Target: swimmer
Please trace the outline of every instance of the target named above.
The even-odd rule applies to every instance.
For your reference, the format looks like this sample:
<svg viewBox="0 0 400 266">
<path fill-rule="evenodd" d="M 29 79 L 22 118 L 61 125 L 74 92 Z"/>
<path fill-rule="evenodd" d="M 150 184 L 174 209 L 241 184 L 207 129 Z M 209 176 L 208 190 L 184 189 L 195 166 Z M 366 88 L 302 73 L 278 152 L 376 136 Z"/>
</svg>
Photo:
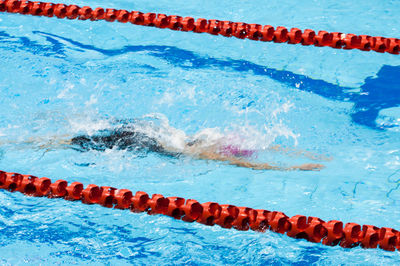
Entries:
<svg viewBox="0 0 400 266">
<path fill-rule="evenodd" d="M 182 147 L 177 148 L 155 137 L 150 136 L 138 128 L 134 123 L 123 123 L 121 127 L 110 130 L 103 130 L 93 135 L 81 135 L 75 136 L 63 143 L 74 149 L 83 152 L 91 150 L 103 151 L 107 149 L 118 149 L 123 150 L 153 152 L 164 155 L 176 157 L 182 156 L 189 156 L 193 158 L 207 160 L 226 162 L 230 165 L 234 165 L 240 167 L 250 168 L 256 170 L 300 170 L 309 171 L 322 169 L 324 166 L 320 164 L 315 164 L 311 163 L 288 167 L 282 167 L 271 165 L 267 163 L 255 163 L 245 159 L 252 156 L 255 152 L 254 150 L 246 150 L 234 145 L 225 145 L 221 143 L 216 143 L 208 146 L 203 139 L 197 138 L 188 138 L 191 140 L 185 142 Z"/>
<path fill-rule="evenodd" d="M 285 167 L 275 166 L 268 163 L 262 163 L 252 162 L 248 160 L 257 151 L 244 149 L 234 145 L 221 143 L 221 141 L 216 141 L 211 144 L 201 138 L 192 137 L 182 143 L 178 147 L 159 137 L 154 136 L 143 129 L 143 121 L 137 120 L 119 120 L 116 121 L 119 126 L 108 129 L 100 130 L 93 134 L 84 134 L 73 136 L 64 135 L 47 139 L 45 144 L 39 145 L 39 148 L 49 150 L 57 148 L 70 148 L 82 152 L 86 152 L 91 150 L 102 151 L 109 149 L 125 150 L 139 152 L 154 152 L 163 155 L 175 157 L 186 156 L 199 159 L 224 162 L 230 165 L 258 170 L 298 170 L 309 171 L 322 169 L 324 166 L 320 164 L 308 163 L 295 166 Z M 37 138 L 23 142 L 26 144 L 36 144 L 40 142 Z M 277 150 L 275 145 L 272 150 Z"/>
</svg>

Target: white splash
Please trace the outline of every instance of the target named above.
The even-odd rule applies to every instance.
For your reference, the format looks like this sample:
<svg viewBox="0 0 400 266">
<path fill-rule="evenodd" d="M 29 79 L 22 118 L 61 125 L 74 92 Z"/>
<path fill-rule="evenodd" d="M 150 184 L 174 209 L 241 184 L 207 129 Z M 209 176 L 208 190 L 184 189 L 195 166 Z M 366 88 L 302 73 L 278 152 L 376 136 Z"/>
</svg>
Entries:
<svg viewBox="0 0 400 266">
<path fill-rule="evenodd" d="M 104 118 L 102 119 L 97 118 L 95 119 L 91 116 L 87 114 L 80 114 L 82 115 L 75 114 L 75 115 L 68 117 L 68 120 L 72 134 L 79 132 L 83 132 L 89 135 L 92 135 L 101 130 L 109 128 L 112 128 L 112 121 L 109 119 Z"/>
<path fill-rule="evenodd" d="M 186 86 L 177 92 L 176 92 L 171 88 L 169 88 L 163 93 L 161 97 L 156 103 L 160 105 L 165 104 L 168 106 L 171 106 L 178 101 L 184 100 L 188 100 L 191 102 L 196 103 L 196 96 L 199 96 L 197 95 L 202 93 L 201 92 L 197 92 L 195 86 Z"/>
<path fill-rule="evenodd" d="M 171 126 L 169 120 L 164 114 L 158 113 L 151 113 L 134 120 L 133 124 L 135 131 L 142 133 L 151 138 L 155 139 L 164 146 L 178 152 L 183 151 L 188 143 L 195 140 L 200 147 L 210 147 L 216 145 L 232 145 L 241 149 L 256 150 L 264 150 L 269 148 L 279 136 L 288 139 L 292 139 L 296 146 L 299 135 L 294 132 L 284 124 L 282 120 L 278 119 L 280 113 L 288 112 L 292 108 L 293 104 L 289 103 L 284 103 L 266 116 L 264 124 L 250 124 L 249 122 L 239 123 L 233 123 L 227 128 L 212 127 L 204 128 L 192 135 L 187 135 L 183 130 Z M 123 127 L 123 123 L 112 119 L 106 118 L 100 119 L 94 114 L 90 115 L 86 114 L 68 118 L 72 133 L 84 133 L 90 135 L 96 134 L 100 130 L 109 129 L 111 130 L 119 127 Z"/>
<path fill-rule="evenodd" d="M 70 82 L 66 82 L 65 88 L 57 95 L 58 100 L 59 99 L 70 99 L 74 97 L 74 96 L 75 95 L 70 93 L 72 89 L 74 89 L 75 86 L 71 83 Z"/>
<path fill-rule="evenodd" d="M 171 147 L 175 150 L 182 152 L 188 139 L 188 137 L 184 131 L 173 127 L 169 125 L 169 120 L 165 115 L 158 113 L 152 113 L 142 117 L 142 120 L 139 120 L 137 124 L 135 124 L 135 130 L 143 133 L 150 137 L 155 139 L 165 146 Z"/>
</svg>

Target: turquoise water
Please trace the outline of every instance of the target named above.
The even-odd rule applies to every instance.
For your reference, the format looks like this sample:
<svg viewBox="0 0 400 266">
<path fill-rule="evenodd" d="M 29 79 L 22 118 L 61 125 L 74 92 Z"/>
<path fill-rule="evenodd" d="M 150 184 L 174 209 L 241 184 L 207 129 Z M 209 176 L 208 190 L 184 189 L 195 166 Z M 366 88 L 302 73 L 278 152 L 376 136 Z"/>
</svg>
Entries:
<svg viewBox="0 0 400 266">
<path fill-rule="evenodd" d="M 400 229 L 400 92 L 400 57 L 395 55 L 258 42 L 200 34 L 177 32 L 118 23 L 61 20 L 1 13 L 0 18 L 0 169 L 58 179 L 103 185 L 195 199 L 201 202 L 212 201 L 285 212 L 289 217 L 298 214 L 319 217 L 327 221 L 332 219 Z M 5 264 L 150 264 L 333 264 L 395 264 L 399 261 L 397 252 L 356 248 L 350 250 L 297 240 L 271 232 L 262 233 L 237 231 L 186 223 L 161 216 L 152 216 L 45 198 L 31 198 L 2 191 L 0 214 L 0 263 Z M 69 3 L 210 18 L 350 33 L 400 37 L 397 17 L 400 13 L 397 0 L 380 3 L 357 1 L 343 4 L 331 1 L 307 1 L 294 5 L 289 1 L 229 1 L 210 2 L 187 1 L 127 2 L 78 1 Z M 53 140 L 91 133 L 109 126 L 113 119 L 137 118 L 158 125 L 159 137 L 178 147 L 187 136 L 201 134 L 210 142 L 221 138 L 247 149 L 258 150 L 252 160 L 288 166 L 312 161 L 304 156 L 293 156 L 269 149 L 273 144 L 331 157 L 330 161 L 316 160 L 327 167 L 317 172 L 258 171 L 187 157 L 172 158 L 153 153 L 143 154 L 118 150 L 94 151 L 83 153 L 70 149 L 61 149 Z"/>
</svg>

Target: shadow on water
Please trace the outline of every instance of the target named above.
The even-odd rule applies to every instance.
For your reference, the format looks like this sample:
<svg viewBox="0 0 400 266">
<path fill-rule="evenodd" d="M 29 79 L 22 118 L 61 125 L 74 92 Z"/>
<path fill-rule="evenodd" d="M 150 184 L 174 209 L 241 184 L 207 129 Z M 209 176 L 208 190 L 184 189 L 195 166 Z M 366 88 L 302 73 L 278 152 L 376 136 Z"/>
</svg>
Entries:
<svg viewBox="0 0 400 266">
<path fill-rule="evenodd" d="M 354 92 L 354 88 L 345 87 L 330 83 L 323 80 L 314 79 L 304 75 L 298 74 L 288 71 L 271 68 L 244 60 L 237 60 L 226 58 L 213 58 L 199 55 L 193 52 L 172 46 L 152 45 L 130 45 L 117 49 L 104 49 L 91 45 L 85 44 L 60 36 L 38 31 L 32 32 L 45 38 L 49 44 L 39 44 L 35 41 L 31 41 L 26 37 L 14 37 L 0 31 L 0 41 L 5 42 L 20 43 L 21 45 L 12 45 L 13 49 L 23 49 L 32 53 L 48 56 L 61 57 L 67 57 L 65 48 L 81 51 L 89 50 L 97 52 L 109 57 L 116 56 L 128 53 L 145 52 L 149 55 L 159 58 L 177 67 L 185 69 L 198 69 L 217 68 L 223 70 L 230 69 L 237 72 L 245 73 L 250 71 L 255 75 L 266 76 L 274 80 L 300 90 L 314 93 L 328 99 L 354 103 L 353 112 L 351 116 L 353 122 L 373 129 L 381 130 L 392 126 L 377 125 L 375 121 L 380 111 L 383 109 L 400 106 L 400 97 L 398 96 L 400 91 L 400 66 L 392 66 L 384 65 L 379 71 L 375 77 L 369 77 L 365 79 L 364 84 L 360 87 L 358 92 Z M 71 45 L 66 47 L 65 43 L 69 43 Z"/>
</svg>

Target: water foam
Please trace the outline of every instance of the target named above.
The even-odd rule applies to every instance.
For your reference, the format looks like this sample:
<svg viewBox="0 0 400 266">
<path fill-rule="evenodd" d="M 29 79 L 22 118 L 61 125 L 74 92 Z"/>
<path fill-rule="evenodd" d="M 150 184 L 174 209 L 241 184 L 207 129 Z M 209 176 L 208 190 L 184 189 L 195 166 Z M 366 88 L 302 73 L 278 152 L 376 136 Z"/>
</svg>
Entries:
<svg viewBox="0 0 400 266">
<path fill-rule="evenodd" d="M 233 123 L 228 127 L 222 129 L 219 127 L 211 127 L 200 129 L 192 135 L 188 135 L 185 131 L 171 126 L 169 120 L 166 115 L 159 113 L 151 113 L 131 121 L 135 131 L 143 133 L 147 136 L 155 139 L 165 147 L 176 152 L 182 152 L 188 143 L 195 141 L 199 148 L 204 148 L 216 146 L 230 146 L 245 150 L 255 150 L 259 151 L 268 149 L 273 144 L 277 138 L 282 137 L 293 140 L 296 146 L 298 135 L 288 128 L 279 117 L 279 113 L 288 112 L 292 105 L 286 104 L 271 112 L 265 119 L 268 121 L 261 125 L 254 125 L 247 121 L 243 124 Z M 71 129 L 73 133 L 82 132 L 89 135 L 95 134 L 101 130 L 111 130 L 119 128 L 127 123 L 115 119 L 105 118 L 101 118 L 83 115 L 69 120 Z"/>
</svg>

